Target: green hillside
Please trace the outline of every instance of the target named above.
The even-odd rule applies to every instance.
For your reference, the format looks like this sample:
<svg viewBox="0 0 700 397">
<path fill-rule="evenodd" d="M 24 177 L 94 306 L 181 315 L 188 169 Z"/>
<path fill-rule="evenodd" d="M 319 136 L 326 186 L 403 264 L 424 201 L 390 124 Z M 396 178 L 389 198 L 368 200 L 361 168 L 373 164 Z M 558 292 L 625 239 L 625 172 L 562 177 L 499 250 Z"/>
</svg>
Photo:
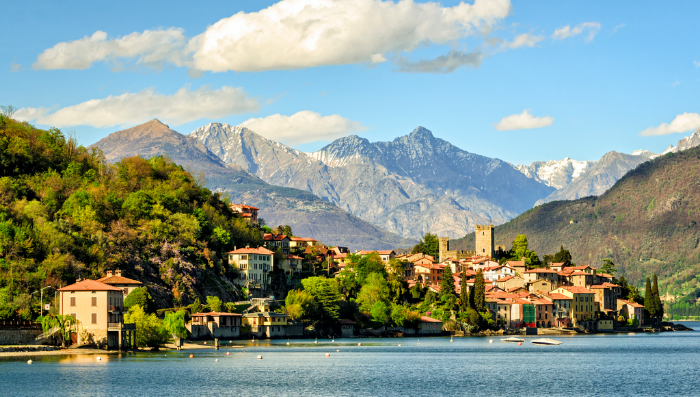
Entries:
<svg viewBox="0 0 700 397">
<path fill-rule="evenodd" d="M 603 195 L 570 201 L 551 202 L 534 208 L 495 229 L 496 244 L 504 244 L 508 249 L 517 234 L 524 234 L 529 238 L 530 246 L 542 258 L 544 254 L 554 254 L 562 245 L 571 251 L 574 263 L 598 265 L 606 258 L 614 260 L 621 274 L 639 286 L 648 274 L 657 273 L 660 277 L 662 290 L 678 294 L 698 287 L 696 275 L 700 269 L 700 170 L 700 146 L 678 153 L 671 153 L 640 165 L 628 173 Z M 451 242 L 453 249 L 474 249 L 474 233 Z"/>
<path fill-rule="evenodd" d="M 85 149 L 56 129 L 44 130 L 0 116 L 0 320 L 20 317 L 29 318 L 38 305 L 37 296 L 28 295 L 47 284 L 56 288 L 75 282 L 76 278 L 96 278 L 102 276 L 105 270 L 121 268 L 125 276 L 143 281 L 160 307 L 191 303 L 195 298 L 213 294 L 229 301 L 238 297 L 238 290 L 226 279 L 235 275 L 222 254 L 235 246 L 260 243 L 260 234 L 231 210 L 221 196 L 199 185 L 188 172 L 165 157 L 155 156 L 148 160 L 138 157 L 126 157 L 113 164 L 107 163 L 99 148 Z M 53 298 L 54 293 L 49 290 L 44 293 Z"/>
</svg>

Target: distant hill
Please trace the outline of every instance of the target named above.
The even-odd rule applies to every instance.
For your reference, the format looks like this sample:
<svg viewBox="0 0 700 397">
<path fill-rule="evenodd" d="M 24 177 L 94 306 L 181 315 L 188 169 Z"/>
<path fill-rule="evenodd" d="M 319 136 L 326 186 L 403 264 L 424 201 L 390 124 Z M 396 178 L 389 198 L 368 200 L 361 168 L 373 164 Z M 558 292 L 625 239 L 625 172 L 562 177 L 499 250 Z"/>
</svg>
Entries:
<svg viewBox="0 0 700 397">
<path fill-rule="evenodd" d="M 348 246 L 352 249 L 387 249 L 412 246 L 416 241 L 403 238 L 380 229 L 368 222 L 362 220 L 308 191 L 271 185 L 252 174 L 239 165 L 225 163 L 196 139 L 181 134 L 155 119 L 144 124 L 114 133 L 94 144 L 103 151 L 107 160 L 113 163 L 124 157 L 139 155 L 146 158 L 156 155 L 165 155 L 195 174 L 203 173 L 206 180 L 206 186 L 212 190 L 228 193 L 234 202 L 241 202 L 261 208 L 260 215 L 269 225 L 289 224 L 296 234 L 317 239 L 327 244 Z"/>
<path fill-rule="evenodd" d="M 556 252 L 561 245 L 570 250 L 575 263 L 597 265 L 605 258 L 610 258 L 617 264 L 620 274 L 635 282 L 641 283 L 646 276 L 656 272 L 662 279 L 662 289 L 678 293 L 686 281 L 694 279 L 700 268 L 700 158 L 700 146 L 676 153 L 672 152 L 639 165 L 620 179 L 607 191 L 599 197 L 586 197 L 571 201 L 554 201 L 534 208 L 495 229 L 496 244 L 504 244 L 509 247 L 517 234 L 526 234 L 531 246 L 540 256 Z M 474 249 L 474 233 L 451 242 L 452 249 Z"/>
</svg>

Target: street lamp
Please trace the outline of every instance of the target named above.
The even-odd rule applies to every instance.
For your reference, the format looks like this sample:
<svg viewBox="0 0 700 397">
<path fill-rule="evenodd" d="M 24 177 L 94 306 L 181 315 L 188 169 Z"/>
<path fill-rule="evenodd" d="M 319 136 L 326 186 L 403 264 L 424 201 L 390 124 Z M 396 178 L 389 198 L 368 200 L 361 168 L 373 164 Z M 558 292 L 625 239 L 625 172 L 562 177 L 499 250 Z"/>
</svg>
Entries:
<svg viewBox="0 0 700 397">
<path fill-rule="evenodd" d="M 43 290 L 49 288 L 53 288 L 52 286 L 48 286 L 43 288 L 40 290 L 40 301 L 41 299 L 40 305 L 41 309 L 40 314 L 41 312 L 41 317 L 43 317 Z"/>
</svg>

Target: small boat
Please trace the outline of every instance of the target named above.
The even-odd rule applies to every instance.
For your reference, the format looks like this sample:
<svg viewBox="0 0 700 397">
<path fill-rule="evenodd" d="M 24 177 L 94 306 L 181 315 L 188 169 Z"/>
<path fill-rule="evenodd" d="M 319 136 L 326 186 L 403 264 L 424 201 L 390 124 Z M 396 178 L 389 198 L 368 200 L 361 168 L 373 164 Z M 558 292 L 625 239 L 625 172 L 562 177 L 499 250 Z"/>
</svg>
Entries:
<svg viewBox="0 0 700 397">
<path fill-rule="evenodd" d="M 510 337 L 506 338 L 500 340 L 503 342 L 508 343 L 519 343 L 524 342 L 524 339 L 515 337 Z"/>
<path fill-rule="evenodd" d="M 562 344 L 562 342 L 555 340 L 547 338 L 541 338 L 543 339 L 538 339 L 532 340 L 533 345 L 534 344 L 543 345 L 558 345 Z"/>
</svg>

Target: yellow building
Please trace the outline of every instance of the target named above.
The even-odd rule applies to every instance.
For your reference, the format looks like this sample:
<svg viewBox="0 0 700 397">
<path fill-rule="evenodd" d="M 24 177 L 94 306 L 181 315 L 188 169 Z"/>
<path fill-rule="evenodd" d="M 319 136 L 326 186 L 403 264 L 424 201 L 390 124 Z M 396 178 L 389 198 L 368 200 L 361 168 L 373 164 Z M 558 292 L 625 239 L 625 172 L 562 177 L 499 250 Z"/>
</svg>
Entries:
<svg viewBox="0 0 700 397">
<path fill-rule="evenodd" d="M 274 252 L 263 247 L 255 248 L 246 247 L 227 252 L 230 265 L 238 268 L 240 275 L 240 279 L 236 280 L 237 284 L 256 289 L 266 290 L 270 283 L 269 274 L 274 268 Z"/>
<path fill-rule="evenodd" d="M 246 313 L 243 317 L 243 325 L 251 326 L 251 333 L 256 336 L 269 338 L 276 337 L 281 337 L 286 335 L 286 328 L 289 318 L 286 314 L 277 313 L 267 311 L 263 312 Z"/>
<path fill-rule="evenodd" d="M 569 316 L 575 325 L 582 321 L 594 319 L 596 310 L 595 299 L 595 292 L 580 286 L 565 286 L 553 290 L 554 293 L 562 294 L 572 299 Z"/>
</svg>

